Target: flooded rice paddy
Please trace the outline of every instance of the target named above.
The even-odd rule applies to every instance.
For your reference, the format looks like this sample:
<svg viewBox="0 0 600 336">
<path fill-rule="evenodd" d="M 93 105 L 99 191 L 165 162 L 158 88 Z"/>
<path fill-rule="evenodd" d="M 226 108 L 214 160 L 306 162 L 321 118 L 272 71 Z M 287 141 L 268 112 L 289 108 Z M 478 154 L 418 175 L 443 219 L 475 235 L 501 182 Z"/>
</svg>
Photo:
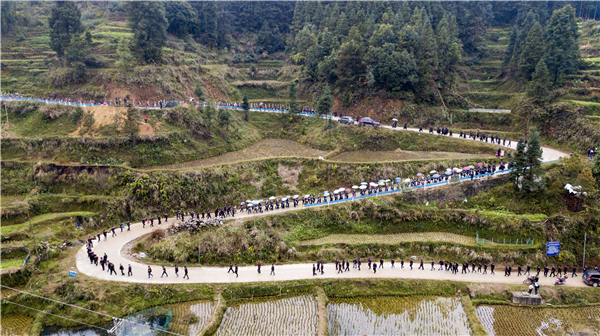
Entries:
<svg viewBox="0 0 600 336">
<path fill-rule="evenodd" d="M 331 300 L 327 309 L 328 313 L 329 335 L 421 335 L 425 336 L 438 335 L 471 335 L 471 329 L 465 312 L 459 298 L 428 297 L 374 297 L 372 298 L 343 299 Z"/>
</svg>

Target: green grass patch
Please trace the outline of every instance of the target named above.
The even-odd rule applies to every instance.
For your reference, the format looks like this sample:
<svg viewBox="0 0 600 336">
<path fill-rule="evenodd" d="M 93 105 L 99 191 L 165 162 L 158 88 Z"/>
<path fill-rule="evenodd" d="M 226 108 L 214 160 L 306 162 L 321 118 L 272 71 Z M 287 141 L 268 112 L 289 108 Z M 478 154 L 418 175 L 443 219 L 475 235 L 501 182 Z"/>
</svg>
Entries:
<svg viewBox="0 0 600 336">
<path fill-rule="evenodd" d="M 575 100 L 566 100 L 568 101 L 578 105 L 587 106 L 600 107 L 600 103 L 596 102 L 587 101 Z"/>
<path fill-rule="evenodd" d="M 402 233 L 385 235 L 341 234 L 336 234 L 316 239 L 301 242 L 300 244 L 304 246 L 313 245 L 346 244 L 350 245 L 367 244 L 395 244 L 411 242 L 444 242 L 462 245 L 475 246 L 475 238 L 471 237 L 442 232 L 423 232 L 421 233 Z"/>
<path fill-rule="evenodd" d="M 109 31 L 105 31 L 103 32 L 98 32 L 93 34 L 93 38 L 96 39 L 100 39 L 108 37 L 113 38 L 121 38 L 126 37 L 124 38 L 129 38 L 133 37 L 133 33 L 129 32 L 121 32 Z"/>
<path fill-rule="evenodd" d="M 9 268 L 10 267 L 19 266 L 23 264 L 23 260 L 17 259 L 11 259 L 5 260 L 3 259 L 1 263 L 0 262 L 1 269 Z"/>
<path fill-rule="evenodd" d="M 31 218 L 31 225 L 34 225 L 47 222 L 56 221 L 67 218 L 75 216 L 93 216 L 97 214 L 95 212 L 83 211 L 74 211 L 76 212 L 54 213 L 49 213 L 36 216 Z M 28 229 L 30 224 L 28 220 L 26 223 L 17 224 L 11 225 L 3 225 L 0 227 L 0 231 L 2 235 L 9 234 Z"/>
<path fill-rule="evenodd" d="M 547 219 L 548 217 L 547 215 L 538 213 L 539 214 L 524 214 L 518 215 L 512 212 L 507 211 L 495 210 L 475 210 L 477 211 L 483 214 L 484 214 L 492 216 L 503 216 L 515 218 L 525 218 L 532 221 L 539 221 Z"/>
</svg>

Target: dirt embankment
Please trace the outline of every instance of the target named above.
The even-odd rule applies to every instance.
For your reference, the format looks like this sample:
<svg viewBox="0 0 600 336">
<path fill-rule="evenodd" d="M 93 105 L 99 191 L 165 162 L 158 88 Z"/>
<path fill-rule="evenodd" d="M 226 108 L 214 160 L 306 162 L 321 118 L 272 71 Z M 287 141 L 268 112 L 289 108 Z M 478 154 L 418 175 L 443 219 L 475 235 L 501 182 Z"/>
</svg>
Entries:
<svg viewBox="0 0 600 336">
<path fill-rule="evenodd" d="M 94 123 L 91 129 L 92 134 L 103 126 L 113 124 L 121 126 L 127 113 L 127 107 L 103 106 L 90 106 L 88 107 L 83 107 L 85 112 L 91 112 L 94 117 Z M 138 135 L 154 135 L 154 129 L 152 125 L 143 121 L 147 119 L 143 114 L 141 120 L 139 120 L 140 126 L 138 133 Z M 81 125 L 77 130 L 71 133 L 70 136 L 79 138 Z M 160 129 L 160 122 L 158 126 Z"/>
<path fill-rule="evenodd" d="M 400 115 L 404 102 L 403 100 L 399 100 L 374 97 L 376 98 L 367 98 L 363 99 L 358 102 L 347 107 L 343 106 L 339 99 L 335 98 L 332 110 L 345 115 L 350 115 L 355 117 L 359 115 L 362 117 L 370 117 L 376 120 L 381 120 L 387 123 L 394 117 Z"/>
</svg>

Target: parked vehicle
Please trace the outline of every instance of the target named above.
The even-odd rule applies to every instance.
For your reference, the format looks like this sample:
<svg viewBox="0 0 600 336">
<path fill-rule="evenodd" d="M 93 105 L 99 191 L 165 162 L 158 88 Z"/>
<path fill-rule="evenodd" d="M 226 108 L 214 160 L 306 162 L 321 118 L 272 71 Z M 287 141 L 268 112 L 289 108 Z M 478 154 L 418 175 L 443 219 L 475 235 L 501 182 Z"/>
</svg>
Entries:
<svg viewBox="0 0 600 336">
<path fill-rule="evenodd" d="M 600 271 L 598 271 L 594 269 L 587 269 L 583 274 L 582 278 L 583 282 L 594 287 L 596 287 L 600 286 Z"/>
<path fill-rule="evenodd" d="M 368 117 L 366 117 L 360 119 L 359 124 L 362 126 L 369 126 L 378 127 L 382 124 Z"/>
<path fill-rule="evenodd" d="M 555 285 L 561 285 L 565 284 L 568 278 L 568 277 L 566 274 L 564 277 L 560 278 L 556 278 L 554 286 Z"/>
<path fill-rule="evenodd" d="M 355 123 L 354 119 L 350 116 L 345 116 L 343 117 L 338 119 L 339 124 L 340 123 L 353 125 Z"/>
</svg>

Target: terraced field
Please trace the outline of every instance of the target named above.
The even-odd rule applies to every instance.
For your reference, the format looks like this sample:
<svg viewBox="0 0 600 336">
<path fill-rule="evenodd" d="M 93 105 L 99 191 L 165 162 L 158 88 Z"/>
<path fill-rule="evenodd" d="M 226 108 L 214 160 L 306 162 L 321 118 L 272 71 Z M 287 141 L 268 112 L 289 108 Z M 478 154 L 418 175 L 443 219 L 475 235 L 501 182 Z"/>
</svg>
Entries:
<svg viewBox="0 0 600 336">
<path fill-rule="evenodd" d="M 294 141 L 279 139 L 265 139 L 253 145 L 238 151 L 231 152 L 210 158 L 192 161 L 173 165 L 152 167 L 151 170 L 187 169 L 191 169 L 212 166 L 230 164 L 242 161 L 257 160 L 262 159 L 283 157 L 316 158 L 327 155 L 328 152 L 311 148 Z"/>
<path fill-rule="evenodd" d="M 406 297 L 402 298 L 392 297 L 375 297 L 373 298 L 345 299 L 333 299 L 327 306 L 329 327 L 329 334 L 334 336 L 349 335 L 443 335 L 468 335 L 472 334 L 466 314 L 459 298 L 432 298 Z"/>
<path fill-rule="evenodd" d="M 596 335 L 600 329 L 600 306 L 560 308 L 543 308 L 515 307 L 504 305 L 481 305 L 476 310 L 476 314 L 489 336 L 508 336 L 517 335 L 521 336 L 556 335 Z"/>
<path fill-rule="evenodd" d="M 312 296 L 299 296 L 272 301 L 268 301 L 257 303 L 246 303 L 238 306 L 230 307 L 226 311 L 221 324 L 215 335 L 217 336 L 230 335 L 316 335 L 318 326 L 317 304 L 316 299 Z"/>
<path fill-rule="evenodd" d="M 170 305 L 169 305 L 164 308 L 170 309 L 173 314 L 173 318 L 170 322 L 169 327 L 169 331 L 184 335 L 194 336 L 199 335 L 203 328 L 209 323 L 215 308 L 215 304 L 211 301 L 192 301 L 188 302 Z"/>
<path fill-rule="evenodd" d="M 334 234 L 321 238 L 305 241 L 300 244 L 306 246 L 313 245 L 344 244 L 354 245 L 363 244 L 395 244 L 411 242 L 442 242 L 453 243 L 463 245 L 475 245 L 475 238 L 451 233 L 439 232 L 428 232 L 424 233 L 406 233 L 383 235 L 353 234 Z"/>
<path fill-rule="evenodd" d="M 351 152 L 345 152 L 328 159 L 335 161 L 344 162 L 357 162 L 361 163 L 366 162 L 378 162 L 401 161 L 431 160 L 440 159 L 463 159 L 486 158 L 493 158 L 493 155 L 450 152 L 402 151 L 355 151 Z"/>
<path fill-rule="evenodd" d="M 8 315 L 1 315 L 0 322 L 1 320 L 1 330 L 0 335 L 3 336 L 26 335 L 29 331 L 33 322 L 33 318 L 23 315 L 12 314 Z"/>
</svg>

